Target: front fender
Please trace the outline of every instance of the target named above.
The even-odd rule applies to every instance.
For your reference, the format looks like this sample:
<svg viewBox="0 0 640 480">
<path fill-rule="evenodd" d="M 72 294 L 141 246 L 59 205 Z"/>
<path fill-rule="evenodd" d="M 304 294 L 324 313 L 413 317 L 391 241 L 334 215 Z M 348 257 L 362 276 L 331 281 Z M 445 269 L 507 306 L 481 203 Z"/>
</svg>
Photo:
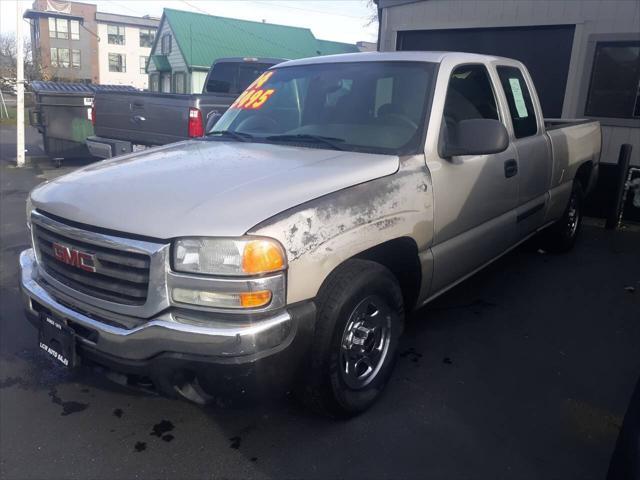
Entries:
<svg viewBox="0 0 640 480">
<path fill-rule="evenodd" d="M 413 238 L 420 252 L 431 246 L 433 235 L 433 202 L 430 176 L 422 155 L 402 158 L 401 167 L 395 174 L 350 187 L 303 204 L 283 212 L 251 229 L 248 233 L 276 238 L 286 249 L 289 261 L 287 303 L 292 303 L 315 297 L 324 280 L 338 265 L 360 253 L 382 243 L 401 237 Z"/>
</svg>

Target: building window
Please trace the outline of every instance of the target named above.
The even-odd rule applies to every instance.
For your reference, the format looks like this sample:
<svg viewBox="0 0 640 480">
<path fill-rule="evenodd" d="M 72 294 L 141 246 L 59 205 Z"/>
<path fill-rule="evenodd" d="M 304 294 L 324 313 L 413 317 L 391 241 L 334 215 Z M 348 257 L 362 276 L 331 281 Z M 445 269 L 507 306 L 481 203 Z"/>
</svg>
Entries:
<svg viewBox="0 0 640 480">
<path fill-rule="evenodd" d="M 147 56 L 140 56 L 139 59 L 140 74 L 146 74 L 146 70 L 148 65 L 149 57 Z"/>
<path fill-rule="evenodd" d="M 125 45 L 125 27 L 116 25 L 107 25 L 108 40 L 108 44 L 117 45 Z"/>
<path fill-rule="evenodd" d="M 172 39 L 170 34 L 166 34 L 162 36 L 161 53 L 164 55 L 170 54 L 171 52 L 172 43 Z"/>
<path fill-rule="evenodd" d="M 139 43 L 140 47 L 152 47 L 153 43 L 155 39 L 156 31 L 155 29 L 139 29 Z"/>
<path fill-rule="evenodd" d="M 178 72 L 174 74 L 174 92 L 177 93 L 186 93 L 185 89 L 186 81 L 185 83 L 186 77 L 186 76 L 184 72 Z"/>
<path fill-rule="evenodd" d="M 69 21 L 66 19 L 49 17 L 48 21 L 49 23 L 49 37 L 52 38 L 65 39 L 69 39 Z"/>
<path fill-rule="evenodd" d="M 57 68 L 69 68 L 70 64 L 70 60 L 69 49 L 63 48 L 50 48 L 51 62 L 51 66 Z"/>
<path fill-rule="evenodd" d="M 585 109 L 586 116 L 626 119 L 640 118 L 640 42 L 636 41 L 628 42 L 600 42 L 596 45 L 590 84 Z"/>
<path fill-rule="evenodd" d="M 79 21 L 75 20 L 71 20 L 70 23 L 71 40 L 79 40 Z"/>
<path fill-rule="evenodd" d="M 81 68 L 81 55 L 80 50 L 76 49 L 72 49 L 74 50 L 71 50 L 71 64 L 72 68 Z"/>
<path fill-rule="evenodd" d="M 114 53 L 108 53 L 109 65 L 109 72 L 115 72 L 126 73 L 126 56 L 122 54 Z"/>
</svg>

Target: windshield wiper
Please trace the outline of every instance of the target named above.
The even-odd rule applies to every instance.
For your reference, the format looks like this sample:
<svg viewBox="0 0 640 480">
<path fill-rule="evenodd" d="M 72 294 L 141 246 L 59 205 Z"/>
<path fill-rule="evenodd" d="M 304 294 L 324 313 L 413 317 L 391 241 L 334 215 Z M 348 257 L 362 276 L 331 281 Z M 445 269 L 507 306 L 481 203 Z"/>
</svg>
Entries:
<svg viewBox="0 0 640 480">
<path fill-rule="evenodd" d="M 344 148 L 339 144 L 345 142 L 345 139 L 340 138 L 308 134 L 284 134 L 280 135 L 273 135 L 265 137 L 265 140 L 276 142 L 280 141 L 285 142 L 317 143 L 321 143 L 330 147 L 336 150 L 344 150 Z"/>
<path fill-rule="evenodd" d="M 216 135 L 229 137 L 238 140 L 242 142 L 246 142 L 254 138 L 251 134 L 243 132 L 239 132 L 228 130 L 220 130 L 216 131 L 210 131 L 206 136 L 212 136 Z"/>
</svg>

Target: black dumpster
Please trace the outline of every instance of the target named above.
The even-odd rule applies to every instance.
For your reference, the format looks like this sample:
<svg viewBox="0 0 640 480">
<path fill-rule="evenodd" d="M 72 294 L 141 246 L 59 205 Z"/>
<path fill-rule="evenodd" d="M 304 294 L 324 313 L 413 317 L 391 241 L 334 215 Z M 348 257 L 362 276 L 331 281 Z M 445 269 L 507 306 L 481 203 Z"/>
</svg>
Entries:
<svg viewBox="0 0 640 480">
<path fill-rule="evenodd" d="M 86 138 L 94 134 L 91 118 L 91 107 L 95 93 L 101 91 L 137 91 L 134 87 L 130 86 L 34 81 L 30 85 L 35 95 L 34 107 L 29 111 L 29 122 L 42 134 L 44 149 L 47 155 L 58 162 L 66 158 L 86 158 L 91 156 L 85 144 Z"/>
</svg>

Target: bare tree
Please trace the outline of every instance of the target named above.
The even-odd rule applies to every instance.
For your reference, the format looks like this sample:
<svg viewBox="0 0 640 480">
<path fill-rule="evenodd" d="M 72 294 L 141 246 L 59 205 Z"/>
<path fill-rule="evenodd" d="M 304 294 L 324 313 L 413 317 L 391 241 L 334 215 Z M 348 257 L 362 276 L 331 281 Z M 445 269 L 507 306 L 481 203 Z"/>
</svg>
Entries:
<svg viewBox="0 0 640 480">
<path fill-rule="evenodd" d="M 370 12 L 367 22 L 365 26 L 369 26 L 375 24 L 377 24 L 379 20 L 378 15 L 378 8 L 377 1 L 375 0 L 367 0 L 367 7 L 369 8 Z"/>
<path fill-rule="evenodd" d="M 0 89 L 4 91 L 15 91 L 17 70 L 16 65 L 17 52 L 16 47 L 16 39 L 14 34 L 4 33 L 0 33 Z M 34 54 L 29 37 L 25 37 L 24 44 L 24 63 L 25 79 L 27 82 L 41 78 L 41 74 L 38 68 L 39 62 L 34 62 Z"/>
</svg>

